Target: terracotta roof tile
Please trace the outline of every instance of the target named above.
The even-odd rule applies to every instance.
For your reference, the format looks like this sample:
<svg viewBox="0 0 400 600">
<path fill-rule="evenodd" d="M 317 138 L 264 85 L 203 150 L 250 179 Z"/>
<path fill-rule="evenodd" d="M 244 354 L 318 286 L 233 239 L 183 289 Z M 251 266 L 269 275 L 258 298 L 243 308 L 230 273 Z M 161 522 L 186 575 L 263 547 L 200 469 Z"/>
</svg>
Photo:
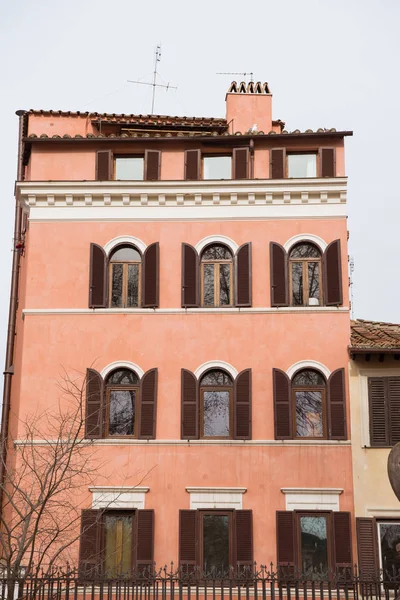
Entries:
<svg viewBox="0 0 400 600">
<path fill-rule="evenodd" d="M 400 324 L 387 323 L 383 322 L 369 321 L 358 319 L 351 321 L 351 349 L 360 350 L 391 350 L 400 349 Z"/>
</svg>

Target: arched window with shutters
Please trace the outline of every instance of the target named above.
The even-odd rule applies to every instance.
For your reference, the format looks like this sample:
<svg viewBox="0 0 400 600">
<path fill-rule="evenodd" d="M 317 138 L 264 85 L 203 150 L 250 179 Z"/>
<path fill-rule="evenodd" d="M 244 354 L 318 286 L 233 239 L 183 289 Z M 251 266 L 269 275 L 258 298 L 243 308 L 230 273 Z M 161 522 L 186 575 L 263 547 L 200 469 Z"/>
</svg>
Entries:
<svg viewBox="0 0 400 600">
<path fill-rule="evenodd" d="M 233 305 L 233 292 L 234 288 L 233 275 L 233 256 L 231 251 L 228 247 L 221 244 L 212 244 L 204 249 L 201 255 L 201 305 L 205 307 L 220 307 Z"/>
<path fill-rule="evenodd" d="M 136 373 L 129 369 L 117 369 L 109 374 L 105 382 L 106 388 L 106 437 L 111 437 L 115 436 L 120 437 L 126 436 L 133 437 L 137 437 L 137 429 L 138 423 L 137 416 L 137 412 L 139 400 L 139 379 Z"/>
<path fill-rule="evenodd" d="M 109 276 L 109 306 L 112 308 L 128 308 L 139 307 L 141 304 L 141 279 L 142 257 L 140 253 L 135 247 L 127 245 L 122 245 L 114 249 L 109 258 L 109 267 L 110 271 Z"/>
<path fill-rule="evenodd" d="M 290 251 L 289 256 L 289 272 L 290 302 L 292 306 L 317 306 L 323 304 L 322 297 L 321 265 L 322 261 L 321 252 L 314 244 L 307 242 L 303 242 L 295 245 Z"/>
</svg>

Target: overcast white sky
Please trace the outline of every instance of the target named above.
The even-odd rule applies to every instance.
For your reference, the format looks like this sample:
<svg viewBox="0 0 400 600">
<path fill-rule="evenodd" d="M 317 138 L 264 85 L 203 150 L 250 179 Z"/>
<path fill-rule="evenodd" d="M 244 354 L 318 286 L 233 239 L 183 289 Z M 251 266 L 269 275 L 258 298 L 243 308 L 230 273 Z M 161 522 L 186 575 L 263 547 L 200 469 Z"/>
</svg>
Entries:
<svg viewBox="0 0 400 600">
<path fill-rule="evenodd" d="M 16 168 L 17 134 L 16 110 L 35 108 L 110 112 L 149 113 L 151 106 L 151 88 L 126 83 L 126 79 L 151 78 L 156 43 L 162 43 L 162 57 L 159 69 L 163 80 L 179 87 L 176 92 L 158 92 L 155 113 L 196 116 L 225 116 L 224 96 L 232 77 L 215 75 L 220 71 L 253 71 L 256 80 L 268 81 L 273 95 L 273 116 L 286 121 L 288 130 L 324 127 L 354 130 L 354 137 L 346 140 L 347 173 L 349 177 L 348 209 L 350 234 L 350 253 L 354 258 L 354 315 L 359 318 L 400 322 L 399 281 L 400 214 L 398 181 L 399 159 L 400 88 L 398 71 L 399 53 L 400 2 L 396 0 L 204 0 L 154 0 L 146 2 L 135 0 L 0 0 L 0 97 L 3 133 L 0 148 L 0 241 L 2 285 L 0 289 L 0 364 L 3 365 L 7 324 L 14 207 L 13 193 Z"/>
</svg>

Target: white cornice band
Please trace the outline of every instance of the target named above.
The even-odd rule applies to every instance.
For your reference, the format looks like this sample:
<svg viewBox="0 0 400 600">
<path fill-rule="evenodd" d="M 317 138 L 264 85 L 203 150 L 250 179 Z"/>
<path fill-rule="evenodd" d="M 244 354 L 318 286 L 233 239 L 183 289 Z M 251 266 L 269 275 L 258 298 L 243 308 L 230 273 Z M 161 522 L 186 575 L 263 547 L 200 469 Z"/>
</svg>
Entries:
<svg viewBox="0 0 400 600">
<path fill-rule="evenodd" d="M 100 309 L 78 308 L 27 308 L 22 310 L 23 317 L 27 316 L 56 315 L 115 315 L 119 314 L 132 315 L 163 315 L 167 314 L 171 315 L 194 314 L 304 314 L 317 313 L 321 314 L 332 313 L 349 313 L 349 307 L 329 307 L 318 306 L 314 307 L 258 307 L 240 308 L 236 307 L 228 308 L 195 308 L 191 309 L 175 308 L 146 309 L 142 308 L 108 308 Z"/>
</svg>

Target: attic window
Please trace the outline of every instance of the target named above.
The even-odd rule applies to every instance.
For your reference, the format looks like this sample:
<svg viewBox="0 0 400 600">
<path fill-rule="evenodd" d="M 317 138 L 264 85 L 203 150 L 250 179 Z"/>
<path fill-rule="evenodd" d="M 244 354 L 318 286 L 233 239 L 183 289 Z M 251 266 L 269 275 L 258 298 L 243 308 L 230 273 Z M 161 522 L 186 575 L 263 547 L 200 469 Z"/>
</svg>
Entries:
<svg viewBox="0 0 400 600">
<path fill-rule="evenodd" d="M 287 153 L 287 176 L 290 178 L 309 178 L 317 176 L 317 157 L 316 153 Z"/>
<path fill-rule="evenodd" d="M 144 180 L 144 156 L 134 156 L 128 157 L 116 157 L 115 162 L 115 180 Z"/>
</svg>

